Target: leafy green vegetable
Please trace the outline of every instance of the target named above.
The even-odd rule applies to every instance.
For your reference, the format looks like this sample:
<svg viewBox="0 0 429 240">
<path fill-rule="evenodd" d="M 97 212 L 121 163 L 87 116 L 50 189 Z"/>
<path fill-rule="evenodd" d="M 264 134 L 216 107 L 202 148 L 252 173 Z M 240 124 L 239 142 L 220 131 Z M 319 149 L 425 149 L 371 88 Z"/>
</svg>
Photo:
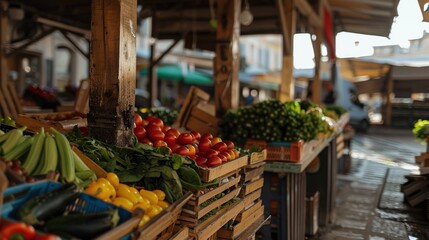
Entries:
<svg viewBox="0 0 429 240">
<path fill-rule="evenodd" d="M 425 120 L 419 119 L 414 125 L 414 127 L 412 131 L 416 138 L 421 141 L 422 144 L 426 143 L 427 138 L 429 135 L 429 120 Z"/>
</svg>

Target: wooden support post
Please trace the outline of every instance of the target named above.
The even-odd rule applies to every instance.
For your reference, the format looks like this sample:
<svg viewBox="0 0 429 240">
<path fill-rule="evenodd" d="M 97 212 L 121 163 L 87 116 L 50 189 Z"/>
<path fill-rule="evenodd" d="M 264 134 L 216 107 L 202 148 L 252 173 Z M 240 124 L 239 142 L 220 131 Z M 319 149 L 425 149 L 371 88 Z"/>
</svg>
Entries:
<svg viewBox="0 0 429 240">
<path fill-rule="evenodd" d="M 312 101 L 317 104 L 321 103 L 321 69 L 321 47 L 323 36 L 323 23 L 322 21 L 322 26 L 315 29 L 315 33 L 316 37 L 315 41 L 313 41 L 313 45 L 315 64 L 315 71 L 311 89 L 312 93 Z M 319 18 L 323 20 L 323 1 L 319 0 L 318 7 L 319 7 L 318 14 Z"/>
<path fill-rule="evenodd" d="M 135 96 L 136 68 L 136 58 L 137 0 L 124 0 L 120 1 L 110 0 L 92 0 L 92 9 L 90 65 L 90 95 L 88 121 L 90 135 L 105 142 L 119 146 L 126 146 L 132 144 L 133 127 Z"/>
<path fill-rule="evenodd" d="M 296 25 L 296 21 L 295 0 L 278 0 L 277 4 L 279 12 L 281 22 L 283 39 L 283 45 L 282 78 L 278 95 L 279 100 L 284 101 L 294 100 L 294 90 L 295 82 L 293 76 L 293 39 L 295 32 Z"/>
<path fill-rule="evenodd" d="M 394 85 L 394 81 L 392 72 L 393 68 L 391 65 L 387 75 L 387 80 L 386 99 L 386 110 L 385 121 L 385 125 L 390 127 L 391 125 L 392 106 L 392 97 Z"/>
<path fill-rule="evenodd" d="M 158 82 L 156 69 L 155 58 L 156 43 L 154 41 L 150 46 L 150 54 L 148 72 L 148 80 L 149 100 L 149 106 L 147 107 L 151 108 L 154 107 L 154 103 L 158 97 Z"/>
<path fill-rule="evenodd" d="M 217 0 L 217 20 L 218 22 L 216 40 L 216 54 L 214 68 L 215 68 L 214 75 L 215 97 L 216 116 L 221 117 L 227 109 L 237 108 L 239 101 L 239 82 L 238 78 L 239 66 L 239 43 L 238 43 L 240 31 L 239 15 L 241 6 L 240 4 L 240 0 Z"/>
</svg>

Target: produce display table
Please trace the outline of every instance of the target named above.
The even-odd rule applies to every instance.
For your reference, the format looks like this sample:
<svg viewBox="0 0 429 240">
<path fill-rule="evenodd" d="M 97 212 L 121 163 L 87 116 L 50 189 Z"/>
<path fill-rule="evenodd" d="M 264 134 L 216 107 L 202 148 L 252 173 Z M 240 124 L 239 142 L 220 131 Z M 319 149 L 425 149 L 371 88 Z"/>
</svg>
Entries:
<svg viewBox="0 0 429 240">
<path fill-rule="evenodd" d="M 274 233 L 273 239 L 285 239 L 292 240 L 305 239 L 305 198 L 307 192 L 319 192 L 319 225 L 325 225 L 334 220 L 335 215 L 334 211 L 335 205 L 335 189 L 337 160 L 335 135 L 320 140 L 311 152 L 305 153 L 302 160 L 296 163 L 290 162 L 267 162 L 264 171 L 265 184 L 263 190 L 263 199 L 267 214 L 272 214 L 271 226 L 266 226 L 262 228 L 262 233 L 264 237 L 271 238 Z M 313 173 L 306 173 L 305 170 L 317 157 L 320 161 L 319 169 Z"/>
</svg>

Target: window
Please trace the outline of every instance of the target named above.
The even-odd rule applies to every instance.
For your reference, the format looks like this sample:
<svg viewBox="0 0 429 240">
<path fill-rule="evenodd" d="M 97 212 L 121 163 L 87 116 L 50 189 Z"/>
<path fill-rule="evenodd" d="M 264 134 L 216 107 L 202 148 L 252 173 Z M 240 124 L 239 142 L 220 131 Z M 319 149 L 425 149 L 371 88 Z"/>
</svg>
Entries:
<svg viewBox="0 0 429 240">
<path fill-rule="evenodd" d="M 73 53 L 68 47 L 62 46 L 58 46 L 55 52 L 55 67 L 54 65 L 56 87 L 61 91 L 65 89 L 65 87 L 71 82 Z"/>
</svg>

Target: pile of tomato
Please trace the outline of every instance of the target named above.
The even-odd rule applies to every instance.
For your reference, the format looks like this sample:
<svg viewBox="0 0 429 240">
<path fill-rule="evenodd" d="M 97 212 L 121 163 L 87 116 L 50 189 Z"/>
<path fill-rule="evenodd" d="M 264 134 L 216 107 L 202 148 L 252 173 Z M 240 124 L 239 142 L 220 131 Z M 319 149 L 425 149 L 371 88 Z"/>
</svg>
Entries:
<svg viewBox="0 0 429 240">
<path fill-rule="evenodd" d="M 234 159 L 239 156 L 239 152 L 232 141 L 223 141 L 220 137 L 215 137 L 209 133 L 200 134 L 199 132 L 194 131 L 182 133 L 178 130 L 165 125 L 161 119 L 151 116 L 143 118 L 138 114 L 135 114 L 134 121 L 135 125 L 134 132 L 139 142 L 156 147 L 168 147 L 170 150 L 170 154 L 175 153 L 183 156 L 187 156 L 195 160 L 198 165 L 202 167 L 213 167 Z"/>
</svg>

